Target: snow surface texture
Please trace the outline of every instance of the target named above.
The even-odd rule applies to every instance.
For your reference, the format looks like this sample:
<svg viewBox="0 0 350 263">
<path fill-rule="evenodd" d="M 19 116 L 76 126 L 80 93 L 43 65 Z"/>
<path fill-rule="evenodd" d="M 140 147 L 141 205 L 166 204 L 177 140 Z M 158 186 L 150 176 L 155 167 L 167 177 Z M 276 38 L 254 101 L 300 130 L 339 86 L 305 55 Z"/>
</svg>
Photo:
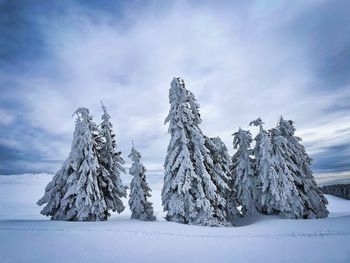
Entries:
<svg viewBox="0 0 350 263">
<path fill-rule="evenodd" d="M 327 195 L 328 202 L 329 217 L 325 219 L 295 220 L 283 219 L 273 216 L 259 216 L 243 219 L 238 227 L 206 227 L 186 225 L 165 221 L 161 205 L 161 192 L 163 181 L 163 173 L 147 173 L 147 180 L 151 188 L 155 214 L 159 222 L 146 222 L 130 219 L 131 212 L 127 207 L 122 214 L 113 213 L 107 222 L 77 222 L 51 221 L 40 213 L 40 207 L 35 204 L 47 183 L 52 179 L 52 175 L 41 174 L 29 175 L 0 176 L 0 262 L 102 262 L 291 262 L 349 262 L 350 254 L 350 201 Z M 123 184 L 129 184 L 132 176 L 122 174 Z M 126 199 L 122 199 L 126 207 Z"/>
</svg>

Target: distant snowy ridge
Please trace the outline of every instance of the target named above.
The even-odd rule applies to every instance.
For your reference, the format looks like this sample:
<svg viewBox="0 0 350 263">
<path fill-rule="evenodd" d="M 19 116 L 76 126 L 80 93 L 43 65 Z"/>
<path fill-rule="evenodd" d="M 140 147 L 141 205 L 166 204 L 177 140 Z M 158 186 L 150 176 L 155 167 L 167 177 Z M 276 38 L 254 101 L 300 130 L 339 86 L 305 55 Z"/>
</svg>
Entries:
<svg viewBox="0 0 350 263">
<path fill-rule="evenodd" d="M 315 178 L 318 184 L 318 185 L 322 186 L 324 185 L 343 184 L 349 184 L 350 182 L 350 171 L 345 171 L 347 172 L 333 173 L 325 173 L 316 175 Z"/>
</svg>

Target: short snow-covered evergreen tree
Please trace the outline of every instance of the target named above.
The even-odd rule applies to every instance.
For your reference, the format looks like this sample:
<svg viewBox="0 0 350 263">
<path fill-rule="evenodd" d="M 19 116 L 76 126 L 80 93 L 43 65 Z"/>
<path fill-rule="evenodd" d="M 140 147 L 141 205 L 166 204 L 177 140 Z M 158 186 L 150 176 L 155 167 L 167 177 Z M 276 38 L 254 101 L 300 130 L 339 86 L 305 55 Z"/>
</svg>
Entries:
<svg viewBox="0 0 350 263">
<path fill-rule="evenodd" d="M 122 165 L 125 163 L 121 156 L 121 152 L 117 150 L 115 135 L 113 132 L 109 114 L 108 114 L 105 106 L 101 102 L 103 111 L 100 133 L 99 158 L 101 174 L 98 178 L 98 181 L 102 191 L 108 210 L 116 211 L 120 214 L 125 208 L 122 202 L 121 198 L 127 195 L 125 186 L 123 186 L 121 179 L 121 173 L 125 173 L 125 170 Z"/>
<path fill-rule="evenodd" d="M 199 127 L 201 121 L 199 111 L 199 106 L 193 94 L 185 88 L 185 82 L 180 78 L 173 78 L 169 94 L 169 99 L 171 106 L 170 112 L 164 123 L 169 123 L 169 131 L 171 138 L 168 149 L 164 166 L 165 170 L 164 186 L 162 190 L 162 201 L 167 220 L 172 221 L 189 224 L 213 226 L 226 224 L 226 220 L 223 214 L 215 212 L 219 206 L 225 206 L 225 201 L 220 195 L 219 190 L 215 184 L 213 178 L 218 175 L 210 172 L 213 166 L 213 161 L 210 156 L 209 151 L 205 145 L 205 139 Z"/>
<path fill-rule="evenodd" d="M 251 158 L 252 152 L 251 146 L 252 141 L 252 137 L 250 132 L 240 128 L 237 132 L 233 134 L 234 138 L 233 143 L 234 148 L 237 149 L 236 153 L 233 155 L 232 160 L 231 172 L 235 179 L 233 184 L 236 191 L 236 198 L 234 195 L 231 199 L 237 198 L 238 202 L 242 207 L 241 211 L 244 216 L 249 215 L 255 214 L 257 210 L 256 205 L 257 193 L 256 178 L 253 167 L 253 159 Z"/>
<path fill-rule="evenodd" d="M 97 133 L 97 127 L 89 113 L 88 109 L 84 108 L 79 108 L 75 113 L 77 116 L 71 151 L 68 157 L 61 168 L 46 187 L 44 196 L 38 201 L 38 205 L 46 204 L 41 213 L 47 216 L 51 216 L 51 219 L 61 220 L 84 221 L 106 220 L 108 215 L 106 204 L 102 196 L 97 179 L 99 175 L 99 167 L 96 148 L 97 144 L 94 139 Z"/>
<path fill-rule="evenodd" d="M 133 219 L 137 219 L 145 221 L 153 221 L 156 219 L 153 213 L 153 205 L 148 199 L 151 195 L 151 190 L 147 183 L 145 174 L 146 170 L 141 161 L 141 154 L 136 150 L 133 145 L 131 152 L 129 156 L 132 160 L 132 165 L 129 172 L 133 177 L 130 188 L 130 197 L 129 201 L 130 209 L 132 213 L 131 218 Z"/>
<path fill-rule="evenodd" d="M 282 146 L 284 150 L 283 156 L 290 170 L 291 170 L 294 181 L 303 205 L 303 209 L 302 218 L 324 218 L 328 216 L 328 211 L 326 207 L 327 201 L 315 182 L 311 168 L 310 168 L 312 160 L 306 152 L 304 147 L 301 143 L 301 139 L 295 136 L 295 130 L 293 122 L 290 120 L 286 120 L 281 117 L 276 130 L 278 134 L 285 138 L 285 144 Z"/>
<path fill-rule="evenodd" d="M 283 138 L 276 136 L 274 136 L 273 144 L 267 131 L 263 129 L 263 121 L 259 118 L 249 125 L 259 126 L 260 130 L 255 139 L 256 143 L 253 151 L 255 158 L 255 172 L 257 177 L 258 191 L 257 207 L 260 212 L 267 214 L 277 214 L 287 218 L 294 218 L 300 214 L 301 208 L 301 201 L 294 185 L 293 179 L 283 159 L 281 143 Z"/>
<path fill-rule="evenodd" d="M 216 213 L 221 213 L 225 215 L 229 222 L 233 222 L 236 217 L 240 214 L 239 210 L 237 209 L 238 205 L 236 198 L 236 192 L 234 184 L 234 179 L 232 175 L 230 170 L 231 162 L 231 157 L 229 156 L 227 148 L 223 141 L 218 137 L 210 138 L 205 135 L 205 146 L 209 149 L 211 157 L 213 161 L 212 174 L 213 172 L 216 176 L 213 177 L 213 180 L 216 185 L 218 189 L 218 192 L 225 201 L 226 206 L 222 207 L 219 205 L 216 209 Z"/>
</svg>

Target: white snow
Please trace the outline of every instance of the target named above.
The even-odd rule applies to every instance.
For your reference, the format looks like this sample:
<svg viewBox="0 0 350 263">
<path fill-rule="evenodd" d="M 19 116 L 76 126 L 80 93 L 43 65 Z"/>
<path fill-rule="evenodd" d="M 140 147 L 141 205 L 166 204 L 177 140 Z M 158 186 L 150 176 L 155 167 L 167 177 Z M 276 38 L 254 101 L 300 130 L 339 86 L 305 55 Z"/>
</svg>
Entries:
<svg viewBox="0 0 350 263">
<path fill-rule="evenodd" d="M 161 192 L 163 175 L 154 173 L 146 175 L 152 191 L 152 200 L 158 221 L 154 222 L 146 222 L 135 220 L 130 220 L 130 210 L 126 209 L 122 214 L 114 213 L 107 222 L 75 222 L 51 221 L 40 214 L 40 209 L 35 202 L 43 195 L 46 184 L 50 181 L 52 176 L 45 174 L 0 176 L 0 262 L 155 262 L 341 262 L 349 262 L 350 256 L 350 201 L 327 195 L 329 202 L 329 218 L 302 220 L 280 219 L 274 216 L 258 216 L 242 220 L 239 227 L 224 228 L 195 226 L 185 225 L 164 221 L 161 205 Z M 124 184 L 128 184 L 132 176 L 126 175 L 123 179 Z M 123 198 L 124 206 L 128 203 Z"/>
</svg>

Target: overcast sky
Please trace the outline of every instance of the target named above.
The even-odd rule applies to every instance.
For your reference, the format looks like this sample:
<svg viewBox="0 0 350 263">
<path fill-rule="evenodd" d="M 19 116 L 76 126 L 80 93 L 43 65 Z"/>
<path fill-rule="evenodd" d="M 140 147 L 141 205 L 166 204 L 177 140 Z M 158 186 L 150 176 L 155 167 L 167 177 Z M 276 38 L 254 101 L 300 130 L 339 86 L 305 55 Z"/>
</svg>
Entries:
<svg viewBox="0 0 350 263">
<path fill-rule="evenodd" d="M 101 119 L 100 99 L 104 102 L 112 118 L 119 146 L 126 160 L 130 151 L 132 139 L 142 155 L 147 169 L 162 168 L 169 137 L 164 121 L 169 109 L 168 92 L 172 78 L 176 76 L 184 78 L 187 86 L 196 96 L 201 106 L 202 130 L 208 136 L 221 136 L 232 154 L 232 133 L 240 127 L 247 129 L 250 121 L 260 116 L 266 123 L 266 128 L 274 127 L 280 115 L 295 121 L 298 135 L 302 137 L 307 150 L 314 159 L 315 172 L 337 172 L 350 170 L 350 1 L 281 1 L 276 0 L 242 1 L 40 1 L 0 0 L 0 174 L 31 172 L 55 172 L 68 155 L 74 127 L 73 113 L 77 107 L 88 107 L 98 123 Z"/>
</svg>

